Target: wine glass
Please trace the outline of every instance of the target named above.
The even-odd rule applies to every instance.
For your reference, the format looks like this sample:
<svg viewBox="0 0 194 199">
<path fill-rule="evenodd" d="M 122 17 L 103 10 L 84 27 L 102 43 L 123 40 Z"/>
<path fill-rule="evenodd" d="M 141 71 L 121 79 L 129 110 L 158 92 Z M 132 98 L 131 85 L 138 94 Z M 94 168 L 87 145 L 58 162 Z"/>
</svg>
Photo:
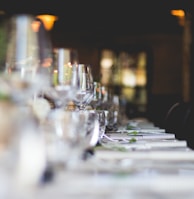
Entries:
<svg viewBox="0 0 194 199">
<path fill-rule="evenodd" d="M 4 90 L 4 92 L 8 92 L 13 100 L 19 103 L 23 104 L 33 97 L 38 95 L 41 91 L 45 89 L 51 85 L 53 62 L 52 45 L 48 33 L 44 28 L 43 23 L 32 15 L 28 14 L 16 14 L 18 15 L 13 15 L 7 18 L 1 23 L 1 27 L 3 36 L 1 44 L 1 54 L 0 58 L 1 79 L 5 84 L 0 89 Z"/>
<path fill-rule="evenodd" d="M 77 51 L 73 49 L 63 48 L 54 48 L 53 52 L 54 54 L 54 68 L 52 76 L 53 76 L 52 83 L 52 87 L 44 93 L 48 96 L 50 96 L 56 103 L 57 99 L 59 102 L 60 100 L 59 107 L 65 109 L 68 104 L 73 98 L 75 94 L 77 87 L 77 68 L 76 63 L 78 62 L 78 58 Z"/>
<path fill-rule="evenodd" d="M 93 96 L 91 101 L 90 104 L 95 111 L 101 104 L 102 98 L 102 87 L 100 82 L 98 82 L 94 81 L 93 84 Z"/>
<path fill-rule="evenodd" d="M 106 120 L 105 111 L 103 110 L 96 110 L 97 116 L 99 123 L 99 139 L 102 139 L 105 133 L 106 125 Z"/>
<path fill-rule="evenodd" d="M 49 116 L 47 122 L 43 127 L 44 132 L 46 140 L 48 159 L 49 163 L 56 169 L 65 168 L 76 167 L 82 159 L 85 149 L 94 145 L 95 141 L 98 136 L 98 128 L 96 128 L 98 124 L 93 121 L 98 121 L 87 111 L 72 111 L 60 109 L 55 109 L 49 113 Z M 95 132 L 94 130 L 95 127 Z"/>
<path fill-rule="evenodd" d="M 80 110 L 84 110 L 87 105 L 91 102 L 93 93 L 92 90 L 93 90 L 92 76 L 90 68 L 90 66 L 86 64 L 78 64 L 77 67 L 77 90 L 74 97 L 73 101 L 78 108 Z"/>
</svg>

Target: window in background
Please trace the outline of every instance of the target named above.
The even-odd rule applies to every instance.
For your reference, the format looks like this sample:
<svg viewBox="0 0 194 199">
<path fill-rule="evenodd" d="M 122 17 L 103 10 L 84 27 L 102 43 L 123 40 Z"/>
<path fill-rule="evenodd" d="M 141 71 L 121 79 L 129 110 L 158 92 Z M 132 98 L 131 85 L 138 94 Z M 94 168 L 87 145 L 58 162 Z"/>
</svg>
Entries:
<svg viewBox="0 0 194 199">
<path fill-rule="evenodd" d="M 101 63 L 100 61 L 101 69 L 101 73 L 102 75 L 101 80 L 101 84 L 108 85 L 113 88 L 115 94 L 119 95 L 121 98 L 126 100 L 128 104 L 136 107 L 137 112 L 142 113 L 146 112 L 147 100 L 147 56 L 146 52 L 142 51 L 131 53 L 132 52 L 122 51 L 116 53 L 110 50 L 103 50 L 101 54 Z"/>
<path fill-rule="evenodd" d="M 106 49 L 102 51 L 101 54 L 100 67 L 101 65 L 101 83 L 104 85 L 109 85 L 111 83 L 112 73 L 112 69 L 115 61 L 115 57 L 116 57 L 114 52 L 110 50 Z"/>
</svg>

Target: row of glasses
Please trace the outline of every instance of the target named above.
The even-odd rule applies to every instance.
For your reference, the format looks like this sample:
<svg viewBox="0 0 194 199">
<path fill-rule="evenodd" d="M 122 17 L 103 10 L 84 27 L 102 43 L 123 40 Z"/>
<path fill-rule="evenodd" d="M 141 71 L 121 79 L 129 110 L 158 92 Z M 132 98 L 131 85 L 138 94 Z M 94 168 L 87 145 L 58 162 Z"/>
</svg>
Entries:
<svg viewBox="0 0 194 199">
<path fill-rule="evenodd" d="M 87 64 L 82 64 L 78 63 L 78 59 L 73 59 L 71 56 L 71 49 L 59 48 L 54 48 L 54 61 L 55 69 L 53 72 L 53 78 L 52 87 L 48 90 L 45 93 L 49 96 L 55 101 L 59 101 L 61 102 L 57 109 L 52 110 L 48 117 L 46 121 L 47 125 L 43 125 L 44 132 L 46 132 L 47 141 L 52 137 L 50 142 L 48 141 L 48 158 L 52 165 L 62 165 L 67 167 L 65 168 L 75 167 L 83 157 L 87 149 L 91 148 L 95 146 L 98 140 L 99 134 L 99 122 L 97 114 L 93 112 L 86 110 L 86 106 L 90 103 L 93 93 L 93 78 L 91 65 Z M 70 110 L 70 106 L 73 102 L 74 108 Z"/>
<path fill-rule="evenodd" d="M 104 137 L 108 138 L 105 133 L 106 130 L 116 130 L 117 128 L 119 116 L 119 99 L 118 95 L 115 95 L 108 86 L 104 86 L 101 82 L 94 81 L 93 84 L 93 95 L 90 105 L 96 112 L 99 115 L 101 122 L 103 125 L 100 131 L 100 135 L 99 140 L 100 140 Z M 103 123 L 102 121 L 102 117 L 104 121 Z"/>
<path fill-rule="evenodd" d="M 99 128 L 99 122 L 96 114 L 94 114 L 85 110 L 86 105 L 89 103 L 92 95 L 92 74 L 90 65 L 78 63 L 78 58 L 75 54 L 74 50 L 63 48 L 54 48 L 53 52 L 54 54 L 54 69 L 52 73 L 52 86 L 45 90 L 43 94 L 54 102 L 55 108 L 51 110 L 43 123 L 41 123 L 41 131 L 44 133 L 46 142 L 47 158 L 48 163 L 47 169 L 53 168 L 55 172 L 60 167 L 69 169 L 78 165 L 83 158 L 86 150 L 91 147 L 94 147 L 98 140 Z M 70 109 L 69 108 L 72 101 L 76 108 Z"/>
<path fill-rule="evenodd" d="M 88 64 L 82 64 L 78 63 L 78 57 L 76 52 L 74 49 L 60 48 L 54 48 L 54 68 L 52 76 L 53 76 L 52 81 L 52 86 L 44 92 L 45 96 L 52 98 L 55 104 L 58 104 L 58 107 L 65 109 L 69 106 L 68 105 L 73 103 L 76 107 L 76 108 L 80 110 L 84 110 L 89 103 L 91 99 L 92 95 L 93 78 L 91 70 L 91 66 Z"/>
<path fill-rule="evenodd" d="M 93 80 L 92 69 L 89 64 L 81 64 L 77 61 L 67 60 L 65 56 L 65 49 L 57 49 L 54 54 L 48 35 L 41 21 L 37 20 L 33 15 L 22 15 L 14 16 L 6 20 L 2 28 L 4 37 L 3 42 L 1 39 L 0 64 L 1 73 L 0 82 L 0 97 L 5 99 L 8 95 L 13 101 L 14 105 L 28 112 L 30 116 L 25 118 L 25 114 L 19 114 L 20 121 L 18 125 L 17 147 L 19 152 L 14 159 L 18 159 L 18 165 L 19 177 L 18 182 L 22 180 L 24 184 L 31 183 L 36 184 L 41 179 L 41 174 L 46 168 L 47 164 L 51 162 L 54 166 L 63 161 L 67 165 L 75 165 L 79 162 L 81 154 L 88 148 L 94 147 L 98 140 L 99 136 L 105 132 L 104 117 L 103 112 L 95 110 L 90 111 L 86 110 L 87 105 L 90 105 L 94 95 L 93 91 L 95 84 Z M 28 106 L 32 99 L 32 106 L 34 106 L 34 102 L 40 102 L 37 99 L 46 95 L 59 105 L 56 109 L 47 110 L 41 123 Z M 31 176 L 33 178 L 28 178 L 29 175 L 25 175 L 25 172 L 30 172 L 32 168 L 29 163 L 33 163 L 33 167 L 35 163 L 40 166 L 35 175 Z M 70 102 L 75 103 L 76 109 L 70 111 L 66 109 Z M 11 125 L 13 121 L 9 121 L 12 128 L 10 131 L 15 132 L 15 126 Z M 43 111 L 43 107 L 39 106 L 40 108 L 36 111 Z M 24 125 L 29 123 L 34 125 L 26 125 Z M 8 121 L 13 119 L 9 117 Z"/>
<path fill-rule="evenodd" d="M 46 120 L 46 124 L 43 129 L 46 128 L 44 131 L 46 135 L 48 143 L 48 157 L 49 161 L 52 165 L 56 166 L 62 165 L 62 168 L 70 169 L 78 166 L 85 157 L 87 150 L 94 147 L 98 141 L 100 131 L 100 123 L 98 115 L 95 112 L 86 110 L 86 106 L 90 103 L 93 95 L 93 78 L 91 65 L 87 64 L 81 64 L 76 62 L 79 60 L 74 61 L 67 54 L 68 50 L 61 48 L 59 49 L 55 49 L 55 64 L 57 69 L 53 75 L 55 75 L 53 79 L 54 79 L 53 88 L 58 94 L 58 99 L 62 101 L 62 106 L 57 109 L 54 109 L 49 115 L 48 120 Z M 72 101 L 76 108 L 70 109 L 68 105 L 72 103 Z"/>
</svg>

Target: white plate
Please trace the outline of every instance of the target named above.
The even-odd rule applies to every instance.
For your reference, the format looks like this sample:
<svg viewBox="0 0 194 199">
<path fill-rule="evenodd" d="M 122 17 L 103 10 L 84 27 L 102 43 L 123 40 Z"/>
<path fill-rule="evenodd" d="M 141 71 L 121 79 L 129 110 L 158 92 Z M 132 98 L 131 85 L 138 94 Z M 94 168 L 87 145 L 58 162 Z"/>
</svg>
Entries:
<svg viewBox="0 0 194 199">
<path fill-rule="evenodd" d="M 128 151 L 130 152 L 118 151 L 100 150 L 96 150 L 95 155 L 97 158 L 102 159 L 113 160 L 132 159 L 137 159 L 154 160 L 181 161 L 190 161 L 194 162 L 194 151 L 190 150 L 180 151 L 176 151 L 172 150 L 166 151 L 160 150 L 154 151 Z"/>
<path fill-rule="evenodd" d="M 162 133 L 152 134 L 147 133 L 143 134 L 143 133 L 135 135 L 131 134 L 123 133 L 107 133 L 105 134 L 111 138 L 111 139 L 116 140 L 122 140 L 120 139 L 126 140 L 130 140 L 134 138 L 134 139 L 139 140 L 143 140 L 160 139 L 175 139 L 175 135 L 173 134 Z"/>
</svg>

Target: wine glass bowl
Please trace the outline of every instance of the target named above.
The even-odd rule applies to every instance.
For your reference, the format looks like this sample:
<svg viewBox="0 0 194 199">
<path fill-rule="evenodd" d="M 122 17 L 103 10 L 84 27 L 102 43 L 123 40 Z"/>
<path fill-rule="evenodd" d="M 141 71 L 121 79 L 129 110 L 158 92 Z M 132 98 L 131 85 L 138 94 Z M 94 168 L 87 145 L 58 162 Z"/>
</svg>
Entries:
<svg viewBox="0 0 194 199">
<path fill-rule="evenodd" d="M 25 102 L 29 99 L 35 94 L 37 94 L 43 90 L 51 85 L 52 72 L 53 62 L 52 47 L 50 39 L 42 23 L 35 18 L 35 16 L 28 14 L 19 14 L 6 18 L 1 24 L 1 28 L 4 36 L 2 44 L 4 48 L 1 51 L 0 61 L 1 65 L 1 72 L 5 80 L 6 77 L 6 81 L 10 81 L 9 85 L 13 92 L 14 98 L 21 102 Z"/>
<path fill-rule="evenodd" d="M 67 108 L 66 107 L 70 101 L 72 101 L 77 89 L 77 68 L 76 64 L 78 60 L 78 55 L 77 55 L 75 50 L 68 49 L 64 48 L 54 48 L 53 52 L 54 56 L 54 64 L 53 79 L 52 86 L 54 91 L 58 96 L 58 98 L 61 102 L 62 106 L 60 107 L 65 108 Z"/>
<path fill-rule="evenodd" d="M 49 116 L 47 122 L 43 127 L 46 139 L 48 154 L 48 160 L 52 165 L 57 167 L 61 165 L 67 168 L 77 166 L 82 159 L 84 152 L 87 148 L 93 146 L 96 142 L 96 137 L 98 138 L 98 124 L 96 118 L 96 116 L 92 115 L 87 111 L 70 111 L 59 109 L 55 109 L 49 113 Z"/>
<path fill-rule="evenodd" d="M 90 102 L 92 98 L 93 93 L 92 92 L 92 80 L 91 75 L 92 77 L 91 71 L 89 69 L 90 67 L 88 65 L 84 64 L 78 64 L 77 67 L 77 81 L 76 79 L 77 85 L 77 90 L 74 98 L 73 101 L 75 104 L 79 109 L 80 110 L 84 110 L 85 108 Z"/>
<path fill-rule="evenodd" d="M 91 100 L 90 104 L 92 107 L 92 108 L 96 110 L 101 104 L 102 100 L 102 90 L 101 83 L 99 82 L 94 81 L 93 84 L 93 93 L 92 97 L 93 96 Z"/>
</svg>

